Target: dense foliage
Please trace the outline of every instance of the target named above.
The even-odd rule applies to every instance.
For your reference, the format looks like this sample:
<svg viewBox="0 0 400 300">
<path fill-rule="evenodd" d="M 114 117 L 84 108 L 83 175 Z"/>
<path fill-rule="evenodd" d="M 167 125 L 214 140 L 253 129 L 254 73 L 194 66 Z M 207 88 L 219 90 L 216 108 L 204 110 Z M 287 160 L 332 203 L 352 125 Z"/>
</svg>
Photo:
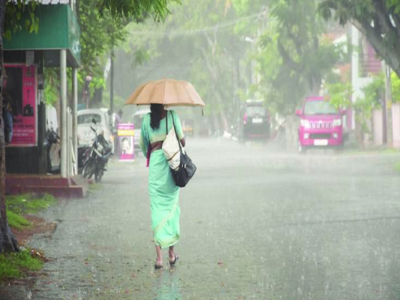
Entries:
<svg viewBox="0 0 400 300">
<path fill-rule="evenodd" d="M 367 37 L 369 41 L 376 51 L 396 73 L 400 76 L 400 0 L 365 0 L 361 1 L 357 0 L 323 0 L 320 4 L 319 9 L 321 13 L 326 19 L 334 18 L 343 25 L 350 21 L 363 32 Z"/>
<path fill-rule="evenodd" d="M 220 1 L 210 0 L 199 1 L 187 0 L 180 6 L 171 6 L 171 14 L 166 23 L 158 26 L 146 22 L 129 26 L 128 46 L 130 53 L 118 52 L 117 68 L 119 73 L 116 86 L 117 93 L 126 98 L 133 88 L 146 81 L 166 77 L 173 77 L 191 81 L 208 104 L 205 112 L 213 131 L 223 129 L 228 130 L 237 124 L 243 101 L 247 99 L 264 99 L 269 109 L 282 115 L 292 114 L 296 106 L 307 94 L 318 93 L 323 79 L 332 72 L 332 67 L 342 59 L 340 51 L 328 40 L 324 38 L 325 21 L 316 14 L 316 1 L 310 0 L 300 2 L 291 0 L 279 1 L 275 0 L 263 1 L 235 0 Z M 136 66 L 134 53 L 145 54 L 144 66 Z"/>
</svg>

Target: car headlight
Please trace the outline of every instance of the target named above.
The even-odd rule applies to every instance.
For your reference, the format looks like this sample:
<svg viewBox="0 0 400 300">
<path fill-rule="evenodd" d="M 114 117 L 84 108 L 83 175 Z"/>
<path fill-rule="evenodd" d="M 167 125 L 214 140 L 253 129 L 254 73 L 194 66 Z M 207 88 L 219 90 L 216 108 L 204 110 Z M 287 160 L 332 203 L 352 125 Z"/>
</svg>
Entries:
<svg viewBox="0 0 400 300">
<path fill-rule="evenodd" d="M 310 121 L 305 119 L 301 119 L 300 123 L 302 127 L 307 128 L 305 129 L 309 129 L 311 128 Z"/>
<path fill-rule="evenodd" d="M 342 120 L 340 119 L 336 119 L 334 120 L 333 121 L 333 127 L 338 127 L 342 125 Z"/>
</svg>

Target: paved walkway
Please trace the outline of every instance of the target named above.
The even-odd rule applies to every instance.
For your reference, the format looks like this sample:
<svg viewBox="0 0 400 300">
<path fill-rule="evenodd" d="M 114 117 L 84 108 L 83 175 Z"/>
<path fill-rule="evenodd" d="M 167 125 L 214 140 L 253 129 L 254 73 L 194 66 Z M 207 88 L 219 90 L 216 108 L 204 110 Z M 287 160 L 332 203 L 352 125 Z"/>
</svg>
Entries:
<svg viewBox="0 0 400 300">
<path fill-rule="evenodd" d="M 225 142 L 189 141 L 189 153 L 200 168 L 195 178 L 181 193 L 181 228 L 182 238 L 176 249 L 182 258 L 173 270 L 167 264 L 163 271 L 153 271 L 155 255 L 150 226 L 150 210 L 147 192 L 147 171 L 142 157 L 132 164 L 112 163 L 99 189 L 93 191 L 87 199 L 66 201 L 43 214 L 49 220 L 56 220 L 60 223 L 51 240 L 39 237 L 31 241 L 31 246 L 43 249 L 52 261 L 46 264 L 44 272 L 31 291 L 21 289 L 13 295 L 15 300 L 30 299 L 201 299 L 243 299 L 288 300 L 297 299 L 334 300 L 400 299 L 400 197 L 400 176 L 395 174 L 392 167 L 400 156 L 352 155 L 335 155 L 320 153 L 303 156 L 268 152 L 266 148 L 255 145 L 246 146 Z"/>
</svg>

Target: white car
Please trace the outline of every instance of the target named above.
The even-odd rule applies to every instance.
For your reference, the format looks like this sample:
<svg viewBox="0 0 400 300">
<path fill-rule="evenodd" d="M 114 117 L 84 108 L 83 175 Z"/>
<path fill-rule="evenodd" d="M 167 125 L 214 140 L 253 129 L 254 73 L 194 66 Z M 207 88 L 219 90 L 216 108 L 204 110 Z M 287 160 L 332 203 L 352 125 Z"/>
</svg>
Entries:
<svg viewBox="0 0 400 300">
<path fill-rule="evenodd" d="M 131 121 L 134 125 L 134 146 L 135 152 L 140 152 L 140 139 L 142 122 L 143 118 L 146 114 L 150 113 L 150 109 L 148 108 L 144 109 L 142 109 L 135 112 L 132 116 Z"/>
<path fill-rule="evenodd" d="M 102 108 L 100 109 L 89 109 L 79 110 L 77 114 L 77 119 L 78 127 L 77 125 L 78 142 L 78 146 L 91 146 L 95 138 L 95 133 L 91 130 L 90 126 L 95 127 L 96 125 L 97 134 L 103 133 L 106 140 L 110 142 L 114 146 L 113 136 L 110 127 L 110 118 L 107 112 L 107 109 Z M 93 119 L 97 121 L 95 126 L 92 121 Z"/>
</svg>

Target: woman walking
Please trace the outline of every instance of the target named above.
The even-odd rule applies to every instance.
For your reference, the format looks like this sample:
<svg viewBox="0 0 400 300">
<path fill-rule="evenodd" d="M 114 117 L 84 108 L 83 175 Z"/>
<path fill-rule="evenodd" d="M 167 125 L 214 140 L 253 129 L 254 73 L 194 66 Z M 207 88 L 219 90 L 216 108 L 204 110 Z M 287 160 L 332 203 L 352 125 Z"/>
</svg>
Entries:
<svg viewBox="0 0 400 300">
<path fill-rule="evenodd" d="M 176 186 L 167 161 L 163 151 L 162 146 L 167 134 L 175 123 L 176 132 L 183 146 L 185 146 L 185 142 L 180 120 L 174 111 L 167 112 L 162 104 L 151 104 L 151 113 L 144 116 L 141 131 L 141 149 L 148 160 L 149 172 L 149 193 L 150 197 L 152 226 L 157 257 L 155 265 L 155 269 L 161 269 L 163 266 L 162 249 L 169 248 L 169 261 L 171 265 L 175 264 L 178 258 L 174 251 L 174 245 L 180 240 L 180 230 L 179 221 L 180 215 L 179 198 L 180 188 Z"/>
</svg>

